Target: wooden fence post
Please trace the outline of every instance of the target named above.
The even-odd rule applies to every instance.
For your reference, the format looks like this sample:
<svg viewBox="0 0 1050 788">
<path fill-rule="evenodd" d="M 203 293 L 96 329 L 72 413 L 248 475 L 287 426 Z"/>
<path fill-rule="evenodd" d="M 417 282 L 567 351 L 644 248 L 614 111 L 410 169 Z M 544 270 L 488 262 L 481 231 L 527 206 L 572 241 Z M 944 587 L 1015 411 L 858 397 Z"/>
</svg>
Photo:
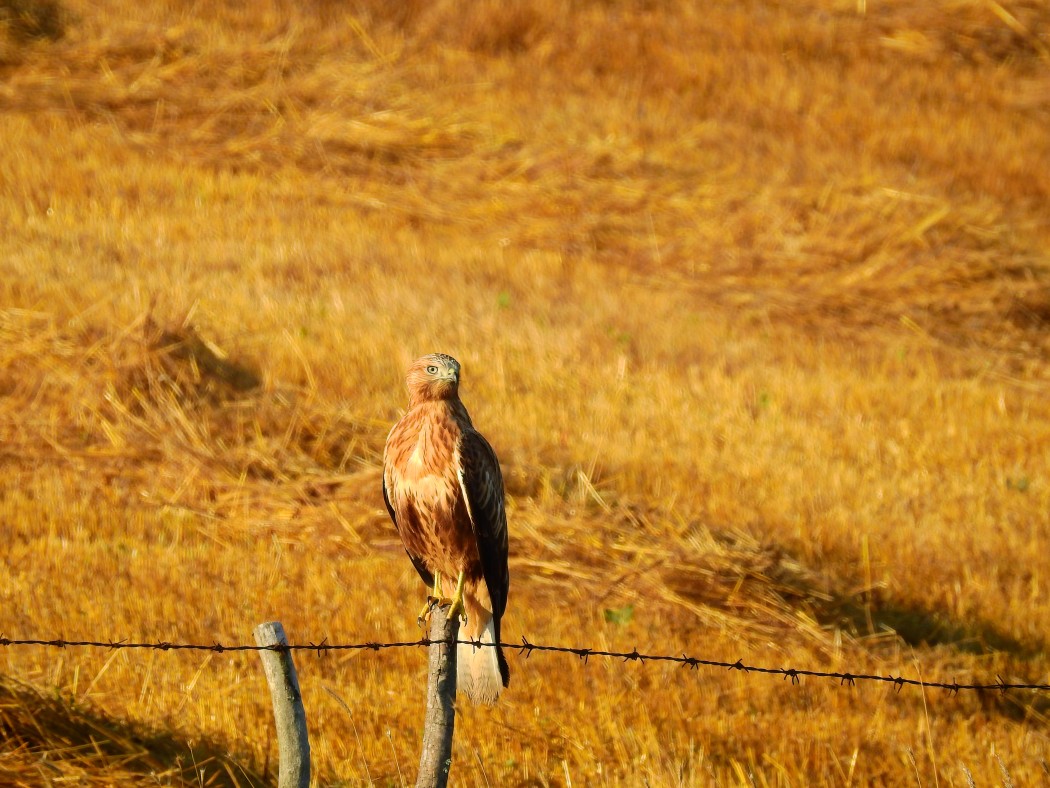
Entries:
<svg viewBox="0 0 1050 788">
<path fill-rule="evenodd" d="M 279 651 L 266 649 L 259 651 L 270 690 L 278 736 L 279 752 L 279 788 L 309 788 L 310 778 L 310 752 L 304 707 L 296 672 L 290 650 Z M 255 642 L 260 646 L 289 645 L 282 624 L 277 621 L 258 624 L 254 631 Z"/>
<path fill-rule="evenodd" d="M 456 647 L 459 630 L 459 616 L 448 621 L 445 608 L 435 605 L 432 611 L 430 633 L 427 705 L 424 725 L 423 742 L 416 784 L 416 788 L 446 788 L 449 778 L 455 717 L 455 705 L 457 678 Z"/>
</svg>

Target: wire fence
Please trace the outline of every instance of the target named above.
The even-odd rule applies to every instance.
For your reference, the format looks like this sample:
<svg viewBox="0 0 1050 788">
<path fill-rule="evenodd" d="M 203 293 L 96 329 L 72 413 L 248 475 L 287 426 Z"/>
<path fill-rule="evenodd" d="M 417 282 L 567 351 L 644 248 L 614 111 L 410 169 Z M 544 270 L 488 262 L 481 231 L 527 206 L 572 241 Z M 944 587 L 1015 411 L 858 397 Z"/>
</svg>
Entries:
<svg viewBox="0 0 1050 788">
<path fill-rule="evenodd" d="M 536 652 L 562 653 L 572 655 L 587 663 L 591 657 L 617 659 L 626 662 L 662 662 L 676 664 L 695 671 L 701 667 L 719 668 L 751 674 L 777 675 L 798 685 L 803 677 L 839 680 L 840 685 L 855 686 L 857 682 L 879 682 L 894 685 L 898 692 L 905 686 L 942 689 L 954 695 L 962 691 L 996 691 L 1004 694 L 1011 690 L 1025 690 L 1050 693 L 1050 684 L 1008 682 L 998 675 L 994 683 L 966 683 L 922 680 L 897 676 L 856 672 L 830 671 L 749 665 L 740 660 L 729 662 L 683 655 L 641 653 L 635 649 L 629 652 L 577 647 L 547 645 L 532 643 L 523 636 L 520 643 L 500 643 L 503 648 L 516 651 L 527 658 Z M 425 648 L 439 641 L 423 638 L 414 641 L 335 644 L 327 642 L 283 645 L 207 644 L 159 642 L 100 641 L 53 639 L 16 639 L 0 636 L 0 647 L 34 646 L 56 648 L 144 649 L 166 651 L 204 651 L 216 653 L 264 651 L 293 652 L 314 652 L 319 656 L 329 652 L 352 651 L 376 651 L 406 648 Z M 494 648 L 494 644 L 468 640 L 456 640 L 458 644 Z"/>
</svg>

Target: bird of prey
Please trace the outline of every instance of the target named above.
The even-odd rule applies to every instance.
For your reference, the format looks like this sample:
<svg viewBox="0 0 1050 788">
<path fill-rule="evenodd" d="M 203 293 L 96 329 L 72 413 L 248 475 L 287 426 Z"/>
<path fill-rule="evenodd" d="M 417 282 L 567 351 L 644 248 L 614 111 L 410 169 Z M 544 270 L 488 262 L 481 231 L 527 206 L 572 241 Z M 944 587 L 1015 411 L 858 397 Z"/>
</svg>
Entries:
<svg viewBox="0 0 1050 788">
<path fill-rule="evenodd" d="M 407 369 L 408 410 L 389 433 L 384 452 L 383 492 L 387 508 L 405 548 L 420 577 L 433 591 L 418 619 L 422 627 L 433 604 L 452 604 L 447 616 L 465 615 L 464 633 L 470 640 L 490 645 L 460 644 L 457 648 L 457 685 L 473 702 L 493 704 L 509 681 L 509 669 L 500 644 L 500 625 L 509 593 L 508 536 L 503 480 L 498 460 L 490 444 L 475 428 L 458 394 L 460 363 L 446 354 L 429 354 L 418 359 Z"/>
</svg>

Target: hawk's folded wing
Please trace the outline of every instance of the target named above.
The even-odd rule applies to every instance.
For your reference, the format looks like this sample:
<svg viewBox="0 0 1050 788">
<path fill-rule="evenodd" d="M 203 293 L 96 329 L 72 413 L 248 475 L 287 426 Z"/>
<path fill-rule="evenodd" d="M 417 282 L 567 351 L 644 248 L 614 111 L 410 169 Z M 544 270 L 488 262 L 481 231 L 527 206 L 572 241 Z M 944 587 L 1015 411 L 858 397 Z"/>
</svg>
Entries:
<svg viewBox="0 0 1050 788">
<path fill-rule="evenodd" d="M 460 482 L 466 498 L 484 576 L 491 599 L 494 617 L 499 620 L 505 611 L 509 589 L 508 552 L 508 532 L 502 475 L 494 450 L 480 433 L 468 428 L 463 431 L 460 446 Z"/>
</svg>

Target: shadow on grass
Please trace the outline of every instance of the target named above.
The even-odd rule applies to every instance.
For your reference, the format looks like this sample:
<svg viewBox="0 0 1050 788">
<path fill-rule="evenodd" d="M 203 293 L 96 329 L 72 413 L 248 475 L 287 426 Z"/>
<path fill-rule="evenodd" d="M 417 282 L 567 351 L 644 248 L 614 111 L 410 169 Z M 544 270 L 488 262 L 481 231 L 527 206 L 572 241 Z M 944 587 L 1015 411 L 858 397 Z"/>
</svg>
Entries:
<svg viewBox="0 0 1050 788">
<path fill-rule="evenodd" d="M 30 784 L 68 781 L 87 786 L 122 785 L 223 786 L 228 788 L 270 785 L 270 781 L 250 767 L 236 760 L 217 742 L 202 740 L 191 743 L 174 735 L 115 720 L 83 708 L 63 698 L 46 696 L 8 677 L 0 676 L 0 784 Z"/>
<path fill-rule="evenodd" d="M 66 23 L 66 13 L 57 0 L 0 0 L 0 34 L 4 27 L 15 40 L 24 41 L 38 39 L 57 40 L 64 35 Z"/>
<path fill-rule="evenodd" d="M 934 611 L 899 605 L 880 600 L 876 593 L 867 601 L 853 597 L 836 597 L 817 611 L 817 618 L 822 624 L 837 627 L 858 637 L 883 634 L 891 631 L 909 646 L 918 647 L 948 646 L 961 652 L 978 655 L 1001 652 L 1021 658 L 1030 658 L 1046 652 L 1046 643 L 1023 643 L 990 623 L 978 620 L 961 622 Z"/>
<path fill-rule="evenodd" d="M 1032 638 L 1021 641 L 987 619 L 960 621 L 938 611 L 896 603 L 878 591 L 851 593 L 842 590 L 851 586 L 847 579 L 814 570 L 784 547 L 731 530 L 719 531 L 697 528 L 689 538 L 697 550 L 688 560 L 666 563 L 661 578 L 672 597 L 735 617 L 740 622 L 760 621 L 760 625 L 787 628 L 815 626 L 809 631 L 821 637 L 838 630 L 879 650 L 892 640 L 919 649 L 947 649 L 962 654 L 979 655 L 1004 654 L 1007 662 L 1023 675 L 1003 675 L 1007 682 L 1024 683 L 1042 674 L 1048 645 L 1044 639 Z M 1016 691 L 1004 693 L 993 689 L 976 693 L 983 710 L 1020 721 L 1050 715 L 1050 698 L 1043 693 Z M 606 609 L 606 621 L 619 625 L 633 613 L 633 608 Z M 995 682 L 995 675 L 978 677 L 983 681 Z M 935 680 L 951 680 L 938 675 Z"/>
<path fill-rule="evenodd" d="M 1038 660 L 1048 652 L 1045 641 L 1023 643 L 985 621 L 962 623 L 934 612 L 872 601 L 869 605 L 854 599 L 839 599 L 834 612 L 829 611 L 825 624 L 836 626 L 859 637 L 891 633 L 908 645 L 916 648 L 947 647 L 962 653 L 981 655 L 1004 653 L 1021 660 Z M 982 706 L 987 712 L 994 712 L 1018 721 L 1029 718 L 1033 714 L 1045 717 L 1050 711 L 1050 699 L 1042 694 L 1032 694 L 1022 691 L 1004 693 L 994 690 L 977 692 Z M 1030 680 L 1030 677 L 1013 677 L 1009 680 Z"/>
<path fill-rule="evenodd" d="M 858 639 L 891 635 L 912 647 L 949 647 L 963 653 L 980 655 L 1001 652 L 1024 660 L 1047 653 L 1047 641 L 1040 639 L 1019 640 L 993 622 L 976 619 L 962 621 L 936 610 L 900 604 L 876 590 L 865 592 L 843 591 L 857 582 L 810 566 L 786 547 L 733 530 L 696 529 L 687 537 L 695 550 L 690 556 L 665 562 L 661 579 L 668 590 L 690 602 L 760 622 L 777 623 L 783 626 L 797 626 L 800 620 L 810 620 L 825 630 L 840 630 Z M 807 614 L 799 619 L 798 612 Z"/>
<path fill-rule="evenodd" d="M 868 592 L 848 592 L 857 582 L 810 566 L 783 546 L 729 529 L 721 531 L 698 527 L 684 536 L 694 551 L 662 562 L 661 580 L 668 598 L 704 609 L 706 615 L 724 615 L 726 625 L 763 628 L 771 634 L 795 630 L 823 640 L 838 631 L 882 653 L 892 642 L 920 649 L 935 649 L 976 656 L 1000 654 L 1006 659 L 996 661 L 1009 683 L 1026 683 L 1041 674 L 1047 651 L 1046 639 L 1035 637 L 1020 639 L 993 621 L 975 619 L 961 620 L 934 609 L 902 604 L 876 589 Z M 984 711 L 1021 720 L 1050 713 L 1050 697 L 1021 691 L 1005 693 L 993 690 L 977 693 Z M 606 610 L 606 619 L 615 625 L 634 611 L 614 607 Z M 981 677 L 982 683 L 994 683 L 994 675 Z"/>
</svg>

